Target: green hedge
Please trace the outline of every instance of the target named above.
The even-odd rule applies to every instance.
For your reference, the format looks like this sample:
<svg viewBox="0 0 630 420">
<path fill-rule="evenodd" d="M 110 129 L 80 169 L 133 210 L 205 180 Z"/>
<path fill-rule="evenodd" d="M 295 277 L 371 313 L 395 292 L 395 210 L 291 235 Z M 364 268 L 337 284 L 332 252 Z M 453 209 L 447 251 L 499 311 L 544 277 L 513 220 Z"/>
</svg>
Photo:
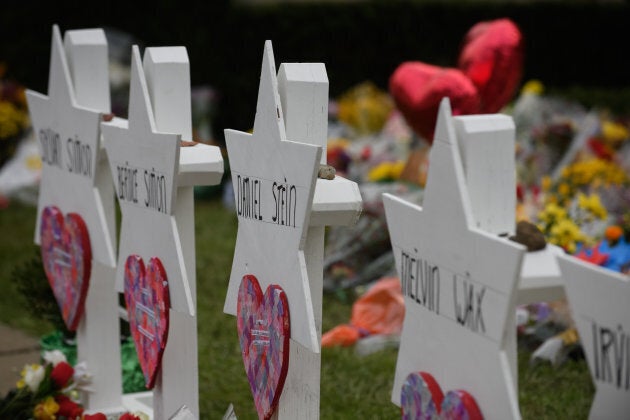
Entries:
<svg viewBox="0 0 630 420">
<path fill-rule="evenodd" d="M 88 2 L 71 5 L 48 2 L 35 8 L 30 2 L 13 2 L 0 13 L 0 59 L 8 62 L 13 75 L 31 88 L 46 90 L 51 23 L 60 23 L 62 30 L 98 26 L 110 26 L 129 32 L 150 46 L 183 45 L 188 48 L 193 84 L 210 84 L 218 88 L 222 95 L 215 128 L 249 129 L 253 122 L 257 87 L 264 39 L 272 39 L 277 63 L 295 61 L 318 61 L 326 63 L 332 96 L 368 78 L 384 88 L 389 76 L 399 63 L 408 60 L 419 60 L 447 66 L 455 64 L 462 36 L 477 21 L 509 16 L 520 26 L 526 37 L 526 57 L 525 78 L 538 78 L 548 85 L 559 88 L 596 87 L 612 90 L 629 85 L 630 63 L 624 43 L 628 39 L 626 22 L 630 22 L 630 6 L 625 3 L 564 2 L 517 4 L 466 2 L 404 2 L 392 1 L 331 4 L 288 4 L 253 7 L 235 5 L 224 0 L 195 3 L 157 1 L 149 8 L 130 2 L 103 2 L 99 5 Z"/>
</svg>

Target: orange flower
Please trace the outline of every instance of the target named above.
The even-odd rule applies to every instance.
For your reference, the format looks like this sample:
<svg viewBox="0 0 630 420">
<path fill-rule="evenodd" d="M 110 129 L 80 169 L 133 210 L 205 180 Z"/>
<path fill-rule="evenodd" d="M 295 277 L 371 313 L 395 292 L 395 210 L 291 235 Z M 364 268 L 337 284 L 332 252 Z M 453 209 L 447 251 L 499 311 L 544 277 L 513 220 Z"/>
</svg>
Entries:
<svg viewBox="0 0 630 420">
<path fill-rule="evenodd" d="M 608 241 L 616 241 L 620 239 L 623 234 L 623 231 L 621 227 L 616 225 L 606 227 L 605 236 Z"/>
</svg>

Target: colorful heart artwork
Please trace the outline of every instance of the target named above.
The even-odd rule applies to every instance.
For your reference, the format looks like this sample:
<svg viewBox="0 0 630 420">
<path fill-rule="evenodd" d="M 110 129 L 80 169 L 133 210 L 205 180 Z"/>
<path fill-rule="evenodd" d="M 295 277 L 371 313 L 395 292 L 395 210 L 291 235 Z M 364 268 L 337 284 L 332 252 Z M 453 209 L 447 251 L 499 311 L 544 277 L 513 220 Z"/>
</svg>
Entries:
<svg viewBox="0 0 630 420">
<path fill-rule="evenodd" d="M 131 332 L 134 340 L 138 357 L 144 376 L 147 389 L 152 389 L 161 366 L 162 356 L 168 340 L 170 300 L 168 283 L 166 273 L 162 264 L 158 258 L 151 258 L 147 267 L 139 255 L 130 255 L 125 262 L 124 293 Z"/>
<path fill-rule="evenodd" d="M 245 368 L 257 411 L 260 419 L 270 419 L 277 406 L 284 384 L 288 370 L 289 354 L 290 322 L 288 300 L 283 289 L 276 285 L 269 285 L 263 296 L 257 277 L 252 275 L 245 275 L 242 280 L 238 291 L 237 312 L 237 325 L 243 360 Z"/>
<path fill-rule="evenodd" d="M 426 372 L 415 372 L 408 375 L 402 387 L 401 394 L 401 416 L 403 420 L 421 419 L 428 420 L 440 419 L 445 420 L 482 420 L 483 416 L 474 399 L 468 392 L 461 390 L 450 391 L 445 395 L 432 375 Z"/>
<path fill-rule="evenodd" d="M 83 314 L 85 302 L 90 280 L 92 255 L 88 230 L 81 216 L 75 213 L 69 213 L 64 217 L 60 209 L 54 206 L 44 207 L 41 218 L 40 230 L 42 259 L 46 275 L 60 309 L 67 328 L 71 331 L 75 331 Z"/>
</svg>

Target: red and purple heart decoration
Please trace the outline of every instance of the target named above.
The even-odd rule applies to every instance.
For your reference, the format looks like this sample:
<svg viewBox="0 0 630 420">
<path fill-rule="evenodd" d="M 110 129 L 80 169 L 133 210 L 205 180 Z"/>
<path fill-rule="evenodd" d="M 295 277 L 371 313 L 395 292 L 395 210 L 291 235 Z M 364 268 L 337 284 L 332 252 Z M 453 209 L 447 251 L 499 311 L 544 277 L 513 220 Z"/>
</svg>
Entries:
<svg viewBox="0 0 630 420">
<path fill-rule="evenodd" d="M 135 255 L 130 255 L 125 262 L 124 293 L 131 333 L 133 337 L 138 357 L 144 376 L 147 389 L 152 389 L 161 366 L 162 356 L 168 340 L 170 300 L 168 283 L 166 273 L 161 262 L 158 258 L 151 258 L 146 268 L 141 256 Z"/>
<path fill-rule="evenodd" d="M 484 420 L 475 400 L 468 392 L 461 390 L 449 391 L 445 396 L 439 385 L 432 375 L 426 372 L 415 372 L 408 375 L 401 389 L 401 416 L 403 420 L 411 420 L 415 419 L 428 420 L 440 419 L 445 420 Z"/>
<path fill-rule="evenodd" d="M 269 285 L 263 296 L 261 288 L 256 277 L 252 275 L 244 275 L 239 288 L 237 308 L 237 325 L 243 361 L 258 414 L 260 419 L 270 419 L 277 406 L 285 381 L 288 369 L 289 357 L 290 322 L 288 301 L 284 290 L 276 285 Z"/>
<path fill-rule="evenodd" d="M 64 217 L 60 209 L 54 206 L 44 207 L 41 218 L 40 229 L 41 255 L 46 275 L 62 314 L 65 323 L 68 330 L 75 331 L 84 311 L 85 301 L 89 286 L 92 256 L 88 230 L 81 216 L 75 213 L 69 213 Z"/>
</svg>

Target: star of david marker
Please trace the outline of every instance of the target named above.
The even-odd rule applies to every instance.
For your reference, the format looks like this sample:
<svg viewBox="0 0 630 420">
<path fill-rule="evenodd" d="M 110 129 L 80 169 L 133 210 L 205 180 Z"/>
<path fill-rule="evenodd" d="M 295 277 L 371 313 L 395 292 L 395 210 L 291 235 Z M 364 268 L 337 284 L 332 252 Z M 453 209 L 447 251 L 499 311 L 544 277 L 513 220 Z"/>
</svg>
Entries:
<svg viewBox="0 0 630 420">
<path fill-rule="evenodd" d="M 89 284 L 68 282 L 66 274 L 54 277 L 55 287 L 62 286 L 73 288 L 73 293 L 55 293 L 61 307 L 80 304 L 84 298 L 85 310 L 77 325 L 77 355 L 79 360 L 87 362 L 93 376 L 89 392 L 82 392 L 82 404 L 89 410 L 114 410 L 121 405 L 122 386 L 120 372 L 109 368 L 120 364 L 118 304 L 117 296 L 112 287 L 116 248 L 115 237 L 115 215 L 113 187 L 100 137 L 101 113 L 108 113 L 110 109 L 107 51 L 107 43 L 103 29 L 67 30 L 63 44 L 59 27 L 53 25 L 48 97 L 32 91 L 26 93 L 36 136 L 40 143 L 42 154 L 42 170 L 35 241 L 40 245 L 46 236 L 40 238 L 41 216 L 45 208 L 54 206 L 64 214 L 75 213 L 86 223 L 89 248 L 81 247 L 83 251 L 90 248 L 92 258 L 90 271 L 83 274 L 89 279 Z M 55 242 L 49 255 L 69 255 Z M 65 258 L 52 263 L 59 267 L 68 262 Z"/>
<path fill-rule="evenodd" d="M 445 391 L 459 389 L 467 390 L 476 400 L 484 416 L 491 418 L 520 418 L 518 399 L 506 349 L 506 328 L 514 328 L 507 321 L 514 305 L 517 282 L 525 249 L 521 246 L 476 228 L 452 119 L 449 101 L 445 99 L 441 104 L 430 159 L 431 163 L 422 208 L 388 194 L 384 194 L 384 203 L 393 249 L 405 299 L 406 311 L 391 401 L 400 406 L 401 386 L 410 373 L 421 371 L 431 373 Z"/>
<path fill-rule="evenodd" d="M 115 266 L 115 249 L 112 220 L 106 216 L 105 202 L 111 201 L 106 193 L 111 193 L 111 182 L 105 184 L 110 188 L 104 188 L 99 183 L 97 177 L 100 152 L 99 129 L 102 110 L 90 109 L 78 105 L 59 28 L 56 24 L 53 28 L 48 96 L 28 90 L 26 94 L 36 136 L 39 142 L 42 155 L 42 171 L 35 236 L 35 242 L 40 245 L 40 217 L 44 208 L 53 205 L 59 208 L 63 213 L 76 212 L 83 218 L 88 230 L 93 259 L 107 266 Z M 105 39 L 101 30 L 100 35 Z"/>
<path fill-rule="evenodd" d="M 566 292 L 579 333 L 591 375 L 597 391 L 588 418 L 626 418 L 630 409 L 630 308 L 627 304 L 630 300 L 630 282 L 627 276 L 605 269 L 567 255 L 562 255 L 557 257 L 565 284 Z"/>
<path fill-rule="evenodd" d="M 253 135 L 232 130 L 225 130 L 225 136 L 230 162 L 239 225 L 231 274 L 224 309 L 226 313 L 235 315 L 239 285 L 244 275 L 251 274 L 257 277 L 263 291 L 272 283 L 282 287 L 287 295 L 291 320 L 291 338 L 315 353 L 319 353 L 319 342 L 314 317 L 304 253 L 304 247 L 321 153 L 321 147 L 287 140 L 278 89 L 278 85 L 271 42 L 267 41 L 265 45 Z"/>
<path fill-rule="evenodd" d="M 119 256 L 115 288 L 120 291 L 124 290 L 124 272 L 126 258 L 133 254 L 140 255 L 146 263 L 153 257 L 159 257 L 168 277 L 172 309 L 176 311 L 195 315 L 195 307 L 185 267 L 184 257 L 180 243 L 180 236 L 174 213 L 174 205 L 177 191 L 175 179 L 178 172 L 181 136 L 157 131 L 138 46 L 134 46 L 132 52 L 129 112 L 129 120 L 116 119 L 101 125 L 110 161 L 110 167 L 122 213 Z"/>
</svg>

